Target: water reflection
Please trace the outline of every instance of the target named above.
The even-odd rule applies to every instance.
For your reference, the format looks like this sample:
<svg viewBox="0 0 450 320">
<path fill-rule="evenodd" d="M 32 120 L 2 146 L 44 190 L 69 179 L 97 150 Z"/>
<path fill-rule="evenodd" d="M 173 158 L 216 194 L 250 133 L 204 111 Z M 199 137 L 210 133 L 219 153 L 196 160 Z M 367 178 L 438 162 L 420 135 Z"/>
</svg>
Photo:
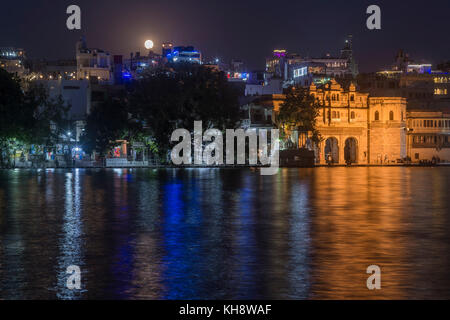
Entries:
<svg viewBox="0 0 450 320">
<path fill-rule="evenodd" d="M 57 297 L 61 299 L 75 299 L 81 295 L 85 290 L 69 290 L 66 285 L 67 281 L 67 268 L 70 266 L 77 266 L 85 270 L 83 261 L 82 234 L 82 224 L 83 220 L 81 216 L 81 203 L 80 170 L 76 169 L 73 173 L 69 172 L 65 174 L 65 204 L 63 214 L 63 220 L 60 241 L 59 248 L 57 284 Z M 47 197 L 47 200 L 52 197 Z"/>
<path fill-rule="evenodd" d="M 131 170 L 78 170 L 0 171 L 0 299 L 22 298 L 27 299 L 93 299 L 298 299 L 377 298 L 450 298 L 450 280 L 446 273 L 450 265 L 450 201 L 448 197 L 450 168 L 317 168 L 313 169 L 283 169 L 277 176 L 261 176 L 258 171 L 246 170 L 191 169 Z M 366 287 L 366 268 L 374 263 L 382 268 L 382 291 L 369 291 Z M 66 268 L 71 265 L 79 265 L 82 271 L 82 291 L 68 290 Z"/>
</svg>

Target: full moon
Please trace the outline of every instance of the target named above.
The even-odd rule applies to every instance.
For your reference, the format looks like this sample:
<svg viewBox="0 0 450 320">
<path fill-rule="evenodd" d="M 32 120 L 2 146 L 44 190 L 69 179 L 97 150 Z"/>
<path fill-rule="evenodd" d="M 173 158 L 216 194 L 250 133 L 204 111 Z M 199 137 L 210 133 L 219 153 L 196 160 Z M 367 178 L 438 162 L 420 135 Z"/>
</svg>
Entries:
<svg viewBox="0 0 450 320">
<path fill-rule="evenodd" d="M 149 40 L 145 41 L 145 48 L 149 50 L 153 48 L 154 46 L 154 44 L 152 40 Z"/>
</svg>

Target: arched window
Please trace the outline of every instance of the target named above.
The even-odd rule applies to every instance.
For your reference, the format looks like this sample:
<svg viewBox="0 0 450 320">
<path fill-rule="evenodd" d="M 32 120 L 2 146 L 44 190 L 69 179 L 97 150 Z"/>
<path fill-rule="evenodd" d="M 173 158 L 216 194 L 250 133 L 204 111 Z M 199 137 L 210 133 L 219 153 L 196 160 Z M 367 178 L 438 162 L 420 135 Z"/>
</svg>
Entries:
<svg viewBox="0 0 450 320">
<path fill-rule="evenodd" d="M 380 120 L 379 113 L 377 110 L 375 113 L 375 121 L 379 121 Z"/>
<path fill-rule="evenodd" d="M 336 98 L 338 102 L 339 100 L 339 95 L 338 93 L 336 97 L 338 98 Z"/>
<path fill-rule="evenodd" d="M 392 111 L 390 111 L 389 116 L 389 120 L 392 121 L 394 120 L 394 112 Z"/>
<path fill-rule="evenodd" d="M 355 113 L 353 110 L 351 113 L 351 119 L 355 119 L 356 117 Z"/>
<path fill-rule="evenodd" d="M 350 97 L 350 101 L 353 101 L 351 102 L 355 101 L 354 95 L 351 95 Z"/>
</svg>

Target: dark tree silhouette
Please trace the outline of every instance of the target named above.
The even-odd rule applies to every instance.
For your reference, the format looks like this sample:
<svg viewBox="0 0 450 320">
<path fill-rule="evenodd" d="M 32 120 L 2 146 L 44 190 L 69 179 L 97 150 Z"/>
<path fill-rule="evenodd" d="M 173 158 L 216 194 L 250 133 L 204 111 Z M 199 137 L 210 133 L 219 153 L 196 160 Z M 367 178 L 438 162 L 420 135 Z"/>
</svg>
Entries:
<svg viewBox="0 0 450 320">
<path fill-rule="evenodd" d="M 134 117 L 143 121 L 150 135 L 155 138 L 160 151 L 164 154 L 169 149 L 171 133 L 178 128 L 182 128 L 193 131 L 194 121 L 203 121 L 203 129 L 214 128 L 221 130 L 228 128 L 235 128 L 239 119 L 239 103 L 237 90 L 231 86 L 222 72 L 213 71 L 205 67 L 189 64 L 175 65 L 171 70 L 163 69 L 146 74 L 142 79 L 133 83 L 130 99 L 130 111 Z"/>
<path fill-rule="evenodd" d="M 91 153 L 94 151 L 98 152 L 103 157 L 116 143 L 117 140 L 129 138 L 129 131 L 132 127 L 129 120 L 129 116 L 126 103 L 124 99 L 116 98 L 108 98 L 106 101 L 93 108 L 87 118 L 84 134 L 80 138 L 80 142 L 86 152 Z"/>
<path fill-rule="evenodd" d="M 60 128 L 68 108 L 63 103 L 61 98 L 53 100 L 49 98 L 46 91 L 40 86 L 31 85 L 25 93 L 21 89 L 19 81 L 10 74 L 4 70 L 0 68 L 0 166 L 9 166 L 10 156 L 18 149 L 24 150 L 31 144 L 48 145 L 55 142 L 55 138 L 58 134 L 58 128 Z"/>
<path fill-rule="evenodd" d="M 300 87 L 292 87 L 286 95 L 285 101 L 281 104 L 279 112 L 275 119 L 278 126 L 283 132 L 285 134 L 296 129 L 300 134 L 307 135 L 316 144 L 320 142 L 321 138 L 320 134 L 316 126 L 316 121 L 319 114 L 320 106 L 309 93 L 308 89 Z"/>
</svg>

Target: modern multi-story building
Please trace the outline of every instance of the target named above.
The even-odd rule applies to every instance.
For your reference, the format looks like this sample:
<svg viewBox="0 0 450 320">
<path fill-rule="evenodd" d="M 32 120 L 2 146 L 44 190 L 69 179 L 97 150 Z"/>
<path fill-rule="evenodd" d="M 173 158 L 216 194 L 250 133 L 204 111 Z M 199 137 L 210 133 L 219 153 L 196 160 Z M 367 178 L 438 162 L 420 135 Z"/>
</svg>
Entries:
<svg viewBox="0 0 450 320">
<path fill-rule="evenodd" d="M 28 80 L 41 79 L 53 80 L 58 79 L 75 80 L 77 76 L 77 63 L 75 59 L 62 59 L 54 61 L 40 60 L 35 60 L 31 61 L 30 74 L 29 72 Z"/>
<path fill-rule="evenodd" d="M 412 108 L 415 109 L 432 108 L 442 100 L 448 100 L 450 97 L 450 74 L 439 71 L 432 71 L 429 73 L 408 73 L 393 71 L 382 71 L 375 74 L 367 74 L 358 76 L 358 83 L 363 91 L 369 92 L 373 96 L 400 96 L 408 99 L 408 109 Z"/>
<path fill-rule="evenodd" d="M 77 42 L 76 47 L 77 73 L 77 79 L 79 80 L 84 79 L 97 78 L 99 82 L 106 83 L 112 83 L 113 77 L 112 61 L 111 56 L 108 52 L 100 49 L 90 48 L 87 47 L 85 38 L 83 37 Z"/>
<path fill-rule="evenodd" d="M 345 45 L 338 57 L 332 57 L 331 54 L 327 54 L 323 57 L 317 58 L 303 57 L 294 53 L 289 53 L 285 50 L 274 50 L 272 57 L 266 60 L 266 72 L 270 74 L 275 78 L 281 78 L 286 82 L 285 87 L 293 85 L 309 86 L 315 78 L 322 79 L 327 78 L 327 82 L 332 78 L 355 78 L 358 74 L 358 67 L 354 59 L 352 44 L 352 36 L 350 35 L 345 42 Z"/>
<path fill-rule="evenodd" d="M 128 75 L 128 72 L 132 78 L 140 77 L 138 76 L 146 70 L 157 67 L 161 64 L 161 56 L 156 54 L 151 51 L 148 55 L 143 55 L 139 52 L 133 53 L 130 54 L 130 58 L 123 61 L 123 66 L 126 71 Z"/>
<path fill-rule="evenodd" d="M 11 47 L 2 47 L 0 50 L 0 67 L 4 69 L 10 73 L 12 73 L 20 77 L 24 76 L 26 72 L 25 63 L 26 57 L 25 52 L 23 49 Z"/>
<path fill-rule="evenodd" d="M 168 60 L 171 62 L 178 63 L 182 62 L 189 63 L 193 63 L 202 64 L 202 57 L 201 52 L 197 50 L 192 46 L 176 46 L 178 47 L 174 47 L 172 53 L 168 56 Z"/>
<path fill-rule="evenodd" d="M 52 80 L 44 79 L 35 81 L 44 86 L 48 91 L 50 98 L 56 98 L 61 97 L 66 105 L 70 106 L 68 117 L 71 119 L 84 119 L 91 109 L 92 89 L 92 85 L 90 81 L 85 79 L 83 80 L 76 80 L 56 79 Z"/>
<path fill-rule="evenodd" d="M 266 72 L 270 74 L 271 74 L 272 77 L 284 79 L 285 77 L 285 71 L 287 60 L 287 50 L 283 49 L 275 49 L 273 52 L 273 56 L 269 58 L 266 59 Z"/>
<path fill-rule="evenodd" d="M 245 88 L 245 96 L 257 96 L 277 94 L 281 94 L 283 91 L 283 81 L 280 79 L 274 78 L 276 79 L 272 79 L 258 83 L 250 82 L 252 83 L 246 83 Z"/>
<path fill-rule="evenodd" d="M 428 63 L 421 63 L 413 62 L 406 53 L 400 50 L 393 65 L 390 69 L 382 70 L 376 73 L 366 74 L 358 76 L 358 83 L 363 91 L 369 92 L 373 96 L 400 96 L 408 99 L 408 108 L 419 109 L 433 108 L 439 101 L 443 100 L 450 99 L 450 73 L 446 70 L 433 70 L 432 65 Z"/>
<path fill-rule="evenodd" d="M 169 42 L 166 42 L 162 44 L 162 56 L 163 58 L 167 58 L 168 56 L 172 54 L 173 48 L 173 43 Z"/>
</svg>

